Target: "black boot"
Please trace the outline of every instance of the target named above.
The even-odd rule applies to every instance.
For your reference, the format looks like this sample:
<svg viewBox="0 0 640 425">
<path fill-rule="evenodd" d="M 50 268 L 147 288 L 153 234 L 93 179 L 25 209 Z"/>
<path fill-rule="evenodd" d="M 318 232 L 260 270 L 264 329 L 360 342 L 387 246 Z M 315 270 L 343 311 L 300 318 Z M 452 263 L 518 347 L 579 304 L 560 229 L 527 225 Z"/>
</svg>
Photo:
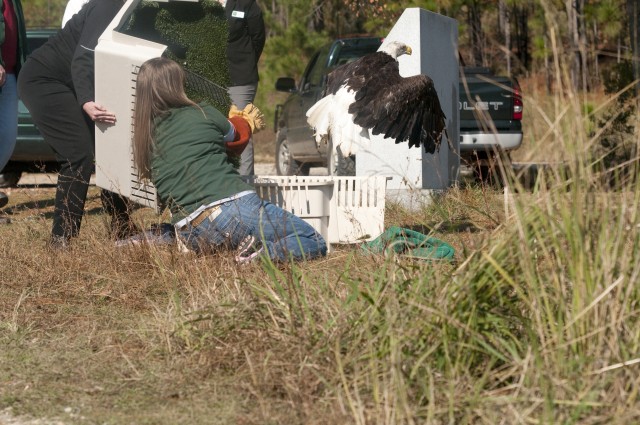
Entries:
<svg viewBox="0 0 640 425">
<path fill-rule="evenodd" d="M 102 204 L 104 209 L 111 216 L 110 229 L 110 235 L 112 239 L 119 240 L 128 238 L 140 232 L 140 230 L 131 220 L 130 216 L 133 209 L 132 203 L 125 198 L 113 192 L 105 190 L 102 190 L 101 195 Z"/>
<path fill-rule="evenodd" d="M 0 192 L 0 208 L 2 208 L 8 204 L 8 200 L 9 200 L 8 196 L 3 192 Z"/>
<path fill-rule="evenodd" d="M 0 192 L 0 208 L 2 208 L 7 205 L 8 201 L 8 197 L 4 192 Z M 4 217 L 0 216 L 0 225 L 3 224 L 10 224 L 12 220 L 8 217 Z"/>
</svg>

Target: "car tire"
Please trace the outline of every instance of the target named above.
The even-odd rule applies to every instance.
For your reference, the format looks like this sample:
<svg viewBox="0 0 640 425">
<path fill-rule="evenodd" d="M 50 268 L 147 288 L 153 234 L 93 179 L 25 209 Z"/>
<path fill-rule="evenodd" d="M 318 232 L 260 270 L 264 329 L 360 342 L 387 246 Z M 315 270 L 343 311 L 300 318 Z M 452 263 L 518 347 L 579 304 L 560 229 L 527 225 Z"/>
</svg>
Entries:
<svg viewBox="0 0 640 425">
<path fill-rule="evenodd" d="M 276 147 L 275 161 L 277 174 L 283 176 L 294 176 L 292 175 L 309 176 L 310 165 L 305 163 L 299 162 L 291 158 L 288 142 L 286 136 L 282 137 L 281 138 L 278 132 Z"/>
<path fill-rule="evenodd" d="M 5 188 L 16 187 L 21 177 L 21 171 L 6 171 L 1 173 L 0 174 L 0 188 Z"/>
</svg>

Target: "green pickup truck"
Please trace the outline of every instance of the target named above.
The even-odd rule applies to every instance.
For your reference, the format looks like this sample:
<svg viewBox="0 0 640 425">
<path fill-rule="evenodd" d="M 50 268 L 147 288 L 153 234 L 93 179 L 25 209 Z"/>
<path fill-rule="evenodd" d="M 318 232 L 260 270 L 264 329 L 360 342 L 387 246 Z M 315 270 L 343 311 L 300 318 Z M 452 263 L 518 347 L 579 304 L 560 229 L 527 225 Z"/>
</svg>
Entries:
<svg viewBox="0 0 640 425">
<path fill-rule="evenodd" d="M 15 148 L 9 162 L 0 173 L 0 188 L 16 186 L 23 172 L 53 171 L 57 169 L 57 164 L 53 151 L 44 141 L 40 133 L 34 124 L 28 111 L 23 103 L 19 100 L 18 111 L 18 133 Z M 49 29 L 27 29 L 28 50 L 31 52 L 46 42 L 50 36 L 56 33 L 58 29 L 53 28 Z"/>
<path fill-rule="evenodd" d="M 326 82 L 326 75 L 334 68 L 369 53 L 376 52 L 383 40 L 377 37 L 357 37 L 336 40 L 317 51 L 312 57 L 299 82 L 289 77 L 279 78 L 276 82 L 276 90 L 291 93 L 283 104 L 277 106 L 274 126 L 277 133 L 275 159 L 277 174 L 282 175 L 308 175 L 310 167 L 328 167 L 328 175 L 355 175 L 355 157 L 343 158 L 331 149 L 331 145 L 317 147 L 313 137 L 313 130 L 306 122 L 306 112 L 320 97 Z M 461 162 L 473 168 L 484 167 L 498 151 L 508 152 L 518 148 L 522 142 L 522 128 L 521 123 L 523 107 L 520 89 L 516 80 L 492 75 L 487 68 L 473 68 L 461 67 L 459 94 L 460 122 L 460 150 Z"/>
</svg>

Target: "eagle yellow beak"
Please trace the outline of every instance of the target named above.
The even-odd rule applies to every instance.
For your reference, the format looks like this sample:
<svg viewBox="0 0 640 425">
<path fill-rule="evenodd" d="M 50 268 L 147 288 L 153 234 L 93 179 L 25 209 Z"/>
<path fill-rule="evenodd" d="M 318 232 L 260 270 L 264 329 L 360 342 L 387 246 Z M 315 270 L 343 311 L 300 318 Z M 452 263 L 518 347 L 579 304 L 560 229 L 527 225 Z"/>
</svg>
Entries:
<svg viewBox="0 0 640 425">
<path fill-rule="evenodd" d="M 412 49 L 411 47 L 407 45 L 405 49 L 405 53 L 408 55 L 411 55 L 412 53 Z"/>
</svg>

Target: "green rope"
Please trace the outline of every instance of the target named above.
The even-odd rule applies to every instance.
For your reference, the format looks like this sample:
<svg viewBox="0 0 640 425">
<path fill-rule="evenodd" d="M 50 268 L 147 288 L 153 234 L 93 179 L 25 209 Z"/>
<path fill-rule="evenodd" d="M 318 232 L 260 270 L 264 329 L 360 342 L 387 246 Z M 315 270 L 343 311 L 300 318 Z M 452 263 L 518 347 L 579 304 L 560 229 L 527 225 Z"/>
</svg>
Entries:
<svg viewBox="0 0 640 425">
<path fill-rule="evenodd" d="M 389 228 L 377 238 L 371 241 L 365 243 L 360 247 L 362 254 L 380 254 L 393 252 L 397 254 L 413 258 L 417 258 L 431 260 L 449 260 L 453 258 L 455 252 L 453 247 L 446 243 L 440 240 L 409 229 L 394 226 Z"/>
</svg>

